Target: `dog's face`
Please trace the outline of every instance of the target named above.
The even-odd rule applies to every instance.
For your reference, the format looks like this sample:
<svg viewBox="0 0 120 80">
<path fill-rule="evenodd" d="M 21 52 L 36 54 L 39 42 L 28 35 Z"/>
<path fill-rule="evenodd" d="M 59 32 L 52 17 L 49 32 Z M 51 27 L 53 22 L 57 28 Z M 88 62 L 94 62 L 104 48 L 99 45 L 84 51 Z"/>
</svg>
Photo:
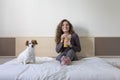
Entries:
<svg viewBox="0 0 120 80">
<path fill-rule="evenodd" d="M 38 44 L 36 40 L 28 40 L 30 41 L 26 41 L 26 46 L 32 47 L 32 48 L 36 45 Z"/>
</svg>

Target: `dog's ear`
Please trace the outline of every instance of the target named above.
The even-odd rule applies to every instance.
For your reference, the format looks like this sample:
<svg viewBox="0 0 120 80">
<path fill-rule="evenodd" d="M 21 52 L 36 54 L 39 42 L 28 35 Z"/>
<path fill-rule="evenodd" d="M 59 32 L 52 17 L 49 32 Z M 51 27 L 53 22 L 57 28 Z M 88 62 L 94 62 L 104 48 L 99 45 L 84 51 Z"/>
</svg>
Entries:
<svg viewBox="0 0 120 80">
<path fill-rule="evenodd" d="M 34 40 L 34 44 L 38 44 L 36 40 Z"/>
<path fill-rule="evenodd" d="M 29 44 L 29 41 L 26 41 L 26 46 L 30 45 Z"/>
</svg>

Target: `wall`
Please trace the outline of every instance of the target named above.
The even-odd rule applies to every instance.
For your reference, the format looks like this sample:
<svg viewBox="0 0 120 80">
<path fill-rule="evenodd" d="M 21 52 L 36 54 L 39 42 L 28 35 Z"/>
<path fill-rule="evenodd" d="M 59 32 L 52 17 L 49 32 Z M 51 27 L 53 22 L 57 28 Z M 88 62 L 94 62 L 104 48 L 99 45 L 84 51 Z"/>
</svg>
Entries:
<svg viewBox="0 0 120 80">
<path fill-rule="evenodd" d="M 74 28 L 79 35 L 80 36 L 94 36 L 100 37 L 100 36 L 104 37 L 105 36 L 114 37 L 119 37 L 120 35 L 120 22 L 119 24 L 120 18 L 120 4 L 119 6 L 120 0 L 0 0 L 0 37 L 10 37 L 29 36 L 54 36 L 55 34 L 56 27 L 60 20 L 65 18 L 69 20 L 73 25 L 76 28 Z"/>
</svg>

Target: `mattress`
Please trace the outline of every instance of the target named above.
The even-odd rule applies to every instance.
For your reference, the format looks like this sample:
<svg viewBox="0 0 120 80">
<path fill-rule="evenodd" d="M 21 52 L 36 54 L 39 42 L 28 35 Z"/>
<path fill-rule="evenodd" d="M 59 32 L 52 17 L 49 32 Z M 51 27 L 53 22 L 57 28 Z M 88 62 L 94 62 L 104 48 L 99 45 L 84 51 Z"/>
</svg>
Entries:
<svg viewBox="0 0 120 80">
<path fill-rule="evenodd" d="M 57 61 L 53 58 L 47 57 L 36 57 L 36 64 L 28 64 L 24 65 L 17 63 L 17 60 L 15 59 L 11 61 L 7 62 L 4 64 L 0 65 L 0 80 L 120 80 L 120 69 L 119 69 L 108 63 L 104 60 L 100 58 L 96 57 L 90 57 L 81 59 L 77 61 L 72 61 L 71 65 L 60 65 L 59 61 Z"/>
<path fill-rule="evenodd" d="M 120 57 L 101 57 L 104 61 L 114 66 L 120 66 Z"/>
</svg>

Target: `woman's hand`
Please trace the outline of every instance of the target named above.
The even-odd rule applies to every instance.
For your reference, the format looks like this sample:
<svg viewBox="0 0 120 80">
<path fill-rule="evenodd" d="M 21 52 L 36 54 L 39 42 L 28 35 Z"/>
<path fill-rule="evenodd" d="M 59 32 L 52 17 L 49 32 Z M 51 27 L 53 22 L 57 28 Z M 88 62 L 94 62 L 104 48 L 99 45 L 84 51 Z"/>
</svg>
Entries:
<svg viewBox="0 0 120 80">
<path fill-rule="evenodd" d="M 62 43 L 67 35 L 66 34 L 62 34 L 61 37 L 61 41 Z"/>
<path fill-rule="evenodd" d="M 64 42 L 64 47 L 67 47 L 71 45 L 71 35 L 69 34 L 64 34 L 62 35 L 61 36 L 61 42 Z"/>
</svg>

